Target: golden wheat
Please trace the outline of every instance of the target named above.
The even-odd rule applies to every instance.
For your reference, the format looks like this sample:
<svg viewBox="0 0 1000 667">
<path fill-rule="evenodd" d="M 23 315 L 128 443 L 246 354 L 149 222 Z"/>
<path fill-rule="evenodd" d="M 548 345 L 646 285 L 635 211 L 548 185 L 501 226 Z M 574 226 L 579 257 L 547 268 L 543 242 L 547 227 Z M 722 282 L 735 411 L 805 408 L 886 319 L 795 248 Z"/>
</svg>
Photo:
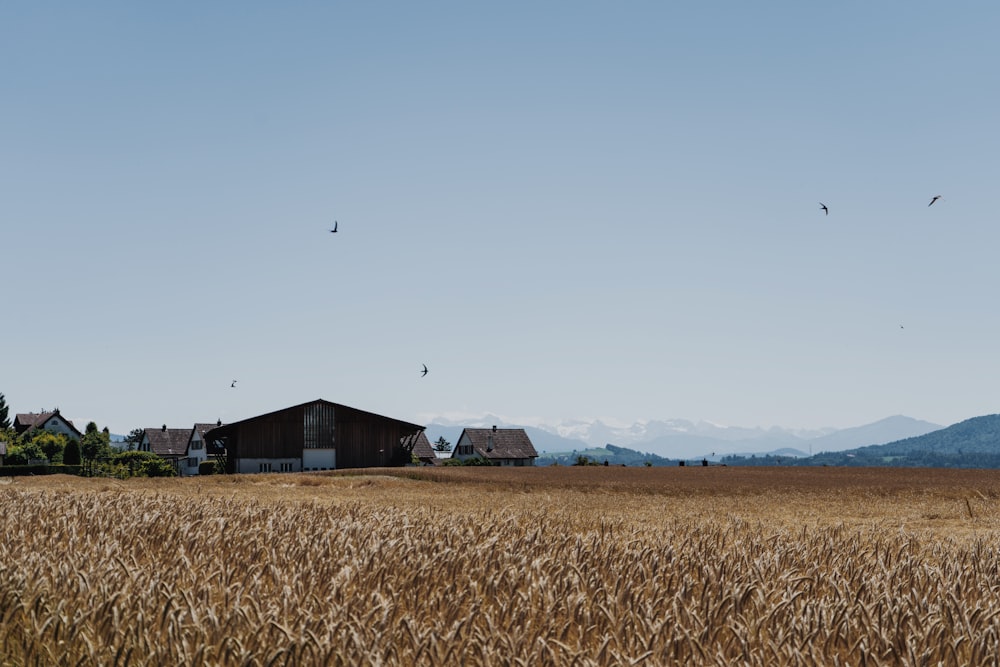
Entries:
<svg viewBox="0 0 1000 667">
<path fill-rule="evenodd" d="M 839 487 L 819 476 L 781 477 L 773 471 L 710 471 L 695 484 L 695 472 L 563 471 L 400 471 L 401 477 L 272 475 L 119 483 L 69 479 L 19 481 L 1 488 L 0 649 L 7 665 L 643 665 L 995 664 L 1000 653 L 1000 555 L 993 476 L 979 475 L 906 485 L 886 475 L 872 479 L 842 476 Z"/>
</svg>

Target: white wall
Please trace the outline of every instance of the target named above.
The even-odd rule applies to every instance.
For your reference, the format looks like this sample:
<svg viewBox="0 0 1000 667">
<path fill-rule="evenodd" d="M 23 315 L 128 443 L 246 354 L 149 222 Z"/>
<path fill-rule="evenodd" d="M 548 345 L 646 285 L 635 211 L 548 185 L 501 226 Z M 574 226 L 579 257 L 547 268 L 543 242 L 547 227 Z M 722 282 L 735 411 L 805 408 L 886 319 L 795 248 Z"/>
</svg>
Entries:
<svg viewBox="0 0 1000 667">
<path fill-rule="evenodd" d="M 208 458 L 204 440 L 198 432 L 195 430 L 188 444 L 188 456 L 181 460 L 180 473 L 183 476 L 199 475 L 199 465 Z M 189 467 L 188 462 L 189 459 L 196 459 L 195 465 Z"/>
<path fill-rule="evenodd" d="M 70 438 L 79 438 L 60 416 L 53 416 L 44 423 L 41 429 L 58 434 L 63 434 Z"/>
<path fill-rule="evenodd" d="M 473 449 L 473 454 L 459 454 L 461 447 L 470 446 L 472 444 L 467 434 L 463 432 L 458 442 L 453 448 L 451 455 L 454 458 L 462 460 L 467 460 L 478 456 Z"/>
<path fill-rule="evenodd" d="M 241 458 L 236 460 L 235 469 L 237 473 L 285 472 L 301 472 L 301 460 L 297 458 Z"/>
</svg>

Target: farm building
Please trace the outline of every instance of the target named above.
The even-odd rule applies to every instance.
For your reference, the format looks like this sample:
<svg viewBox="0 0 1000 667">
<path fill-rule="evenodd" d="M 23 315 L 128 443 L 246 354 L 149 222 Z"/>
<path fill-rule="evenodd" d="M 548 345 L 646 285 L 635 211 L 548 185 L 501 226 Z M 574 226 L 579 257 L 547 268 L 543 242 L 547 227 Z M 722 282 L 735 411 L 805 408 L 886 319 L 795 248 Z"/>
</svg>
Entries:
<svg viewBox="0 0 1000 667">
<path fill-rule="evenodd" d="M 36 430 L 44 430 L 52 433 L 65 435 L 69 439 L 82 440 L 82 434 L 75 427 L 72 422 L 61 416 L 59 409 L 53 411 L 38 413 L 21 413 L 16 415 L 13 426 L 17 434 L 30 434 Z"/>
<path fill-rule="evenodd" d="M 538 454 L 524 429 L 498 429 L 494 425 L 492 429 L 478 428 L 465 428 L 451 454 L 452 458 L 464 460 L 477 457 L 489 460 L 495 465 L 506 466 L 533 466 Z"/>
<path fill-rule="evenodd" d="M 144 430 L 138 447 L 139 451 L 148 451 L 170 461 L 180 476 L 198 475 L 199 464 L 207 458 L 204 435 L 210 430 L 222 425 L 220 421 L 216 424 L 201 423 L 195 424 L 193 428 L 169 428 L 165 425 L 159 428 L 149 428 Z"/>
<path fill-rule="evenodd" d="M 405 437 L 403 443 L 405 447 L 411 449 L 412 455 L 411 459 L 418 459 L 422 465 L 436 465 L 438 461 L 435 451 L 429 441 L 424 431 L 420 431 L 419 433 Z"/>
<path fill-rule="evenodd" d="M 151 452 L 171 462 L 180 475 L 181 462 L 187 457 L 187 450 L 191 432 L 191 428 L 169 428 L 165 425 L 159 428 L 145 428 L 137 448 L 140 451 Z"/>
<path fill-rule="evenodd" d="M 209 454 L 221 458 L 228 473 L 283 472 L 406 465 L 409 461 L 416 435 L 425 429 L 421 426 L 319 399 L 314 401 L 214 428 L 205 434 Z"/>
</svg>

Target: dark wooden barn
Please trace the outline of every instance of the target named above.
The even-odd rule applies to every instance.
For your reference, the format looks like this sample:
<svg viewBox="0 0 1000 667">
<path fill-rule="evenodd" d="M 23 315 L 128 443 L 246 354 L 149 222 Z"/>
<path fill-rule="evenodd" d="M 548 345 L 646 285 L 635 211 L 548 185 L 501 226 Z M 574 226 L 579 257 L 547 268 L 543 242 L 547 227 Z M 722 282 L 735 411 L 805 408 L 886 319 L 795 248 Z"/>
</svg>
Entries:
<svg viewBox="0 0 1000 667">
<path fill-rule="evenodd" d="M 209 453 L 221 459 L 228 473 L 267 472 L 290 472 L 404 465 L 410 462 L 413 437 L 425 429 L 421 426 L 320 399 L 214 428 L 205 434 Z"/>
</svg>

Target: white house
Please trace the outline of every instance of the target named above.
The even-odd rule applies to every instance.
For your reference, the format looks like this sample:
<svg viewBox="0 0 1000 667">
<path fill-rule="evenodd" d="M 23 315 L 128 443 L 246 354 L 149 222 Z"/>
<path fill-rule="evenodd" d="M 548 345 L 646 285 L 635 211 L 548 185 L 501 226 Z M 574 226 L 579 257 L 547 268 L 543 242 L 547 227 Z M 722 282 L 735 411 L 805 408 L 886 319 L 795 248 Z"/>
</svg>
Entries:
<svg viewBox="0 0 1000 667">
<path fill-rule="evenodd" d="M 495 465 L 506 466 L 533 466 L 538 454 L 524 429 L 498 429 L 494 425 L 492 429 L 478 428 L 465 428 L 451 454 L 452 458 L 464 460 L 476 457 L 486 459 Z"/>
<path fill-rule="evenodd" d="M 185 476 L 195 475 L 199 474 L 199 465 L 208 458 L 206 445 L 206 441 L 204 435 L 211 429 L 222 425 L 220 421 L 214 424 L 206 423 L 199 423 L 195 424 L 190 434 L 186 455 L 188 456 L 180 462 L 180 475 Z"/>
<path fill-rule="evenodd" d="M 152 452 L 167 460 L 171 461 L 180 476 L 190 476 L 199 474 L 199 464 L 208 458 L 204 433 L 221 425 L 221 421 L 215 424 L 207 423 L 196 423 L 193 428 L 169 428 L 165 425 L 159 428 L 144 429 L 138 450 Z"/>
<path fill-rule="evenodd" d="M 21 413 L 16 415 L 13 425 L 17 434 L 23 434 L 38 430 L 44 430 L 52 433 L 65 435 L 69 439 L 81 440 L 83 436 L 75 427 L 72 422 L 62 417 L 58 408 L 51 412 L 33 413 Z"/>
</svg>

